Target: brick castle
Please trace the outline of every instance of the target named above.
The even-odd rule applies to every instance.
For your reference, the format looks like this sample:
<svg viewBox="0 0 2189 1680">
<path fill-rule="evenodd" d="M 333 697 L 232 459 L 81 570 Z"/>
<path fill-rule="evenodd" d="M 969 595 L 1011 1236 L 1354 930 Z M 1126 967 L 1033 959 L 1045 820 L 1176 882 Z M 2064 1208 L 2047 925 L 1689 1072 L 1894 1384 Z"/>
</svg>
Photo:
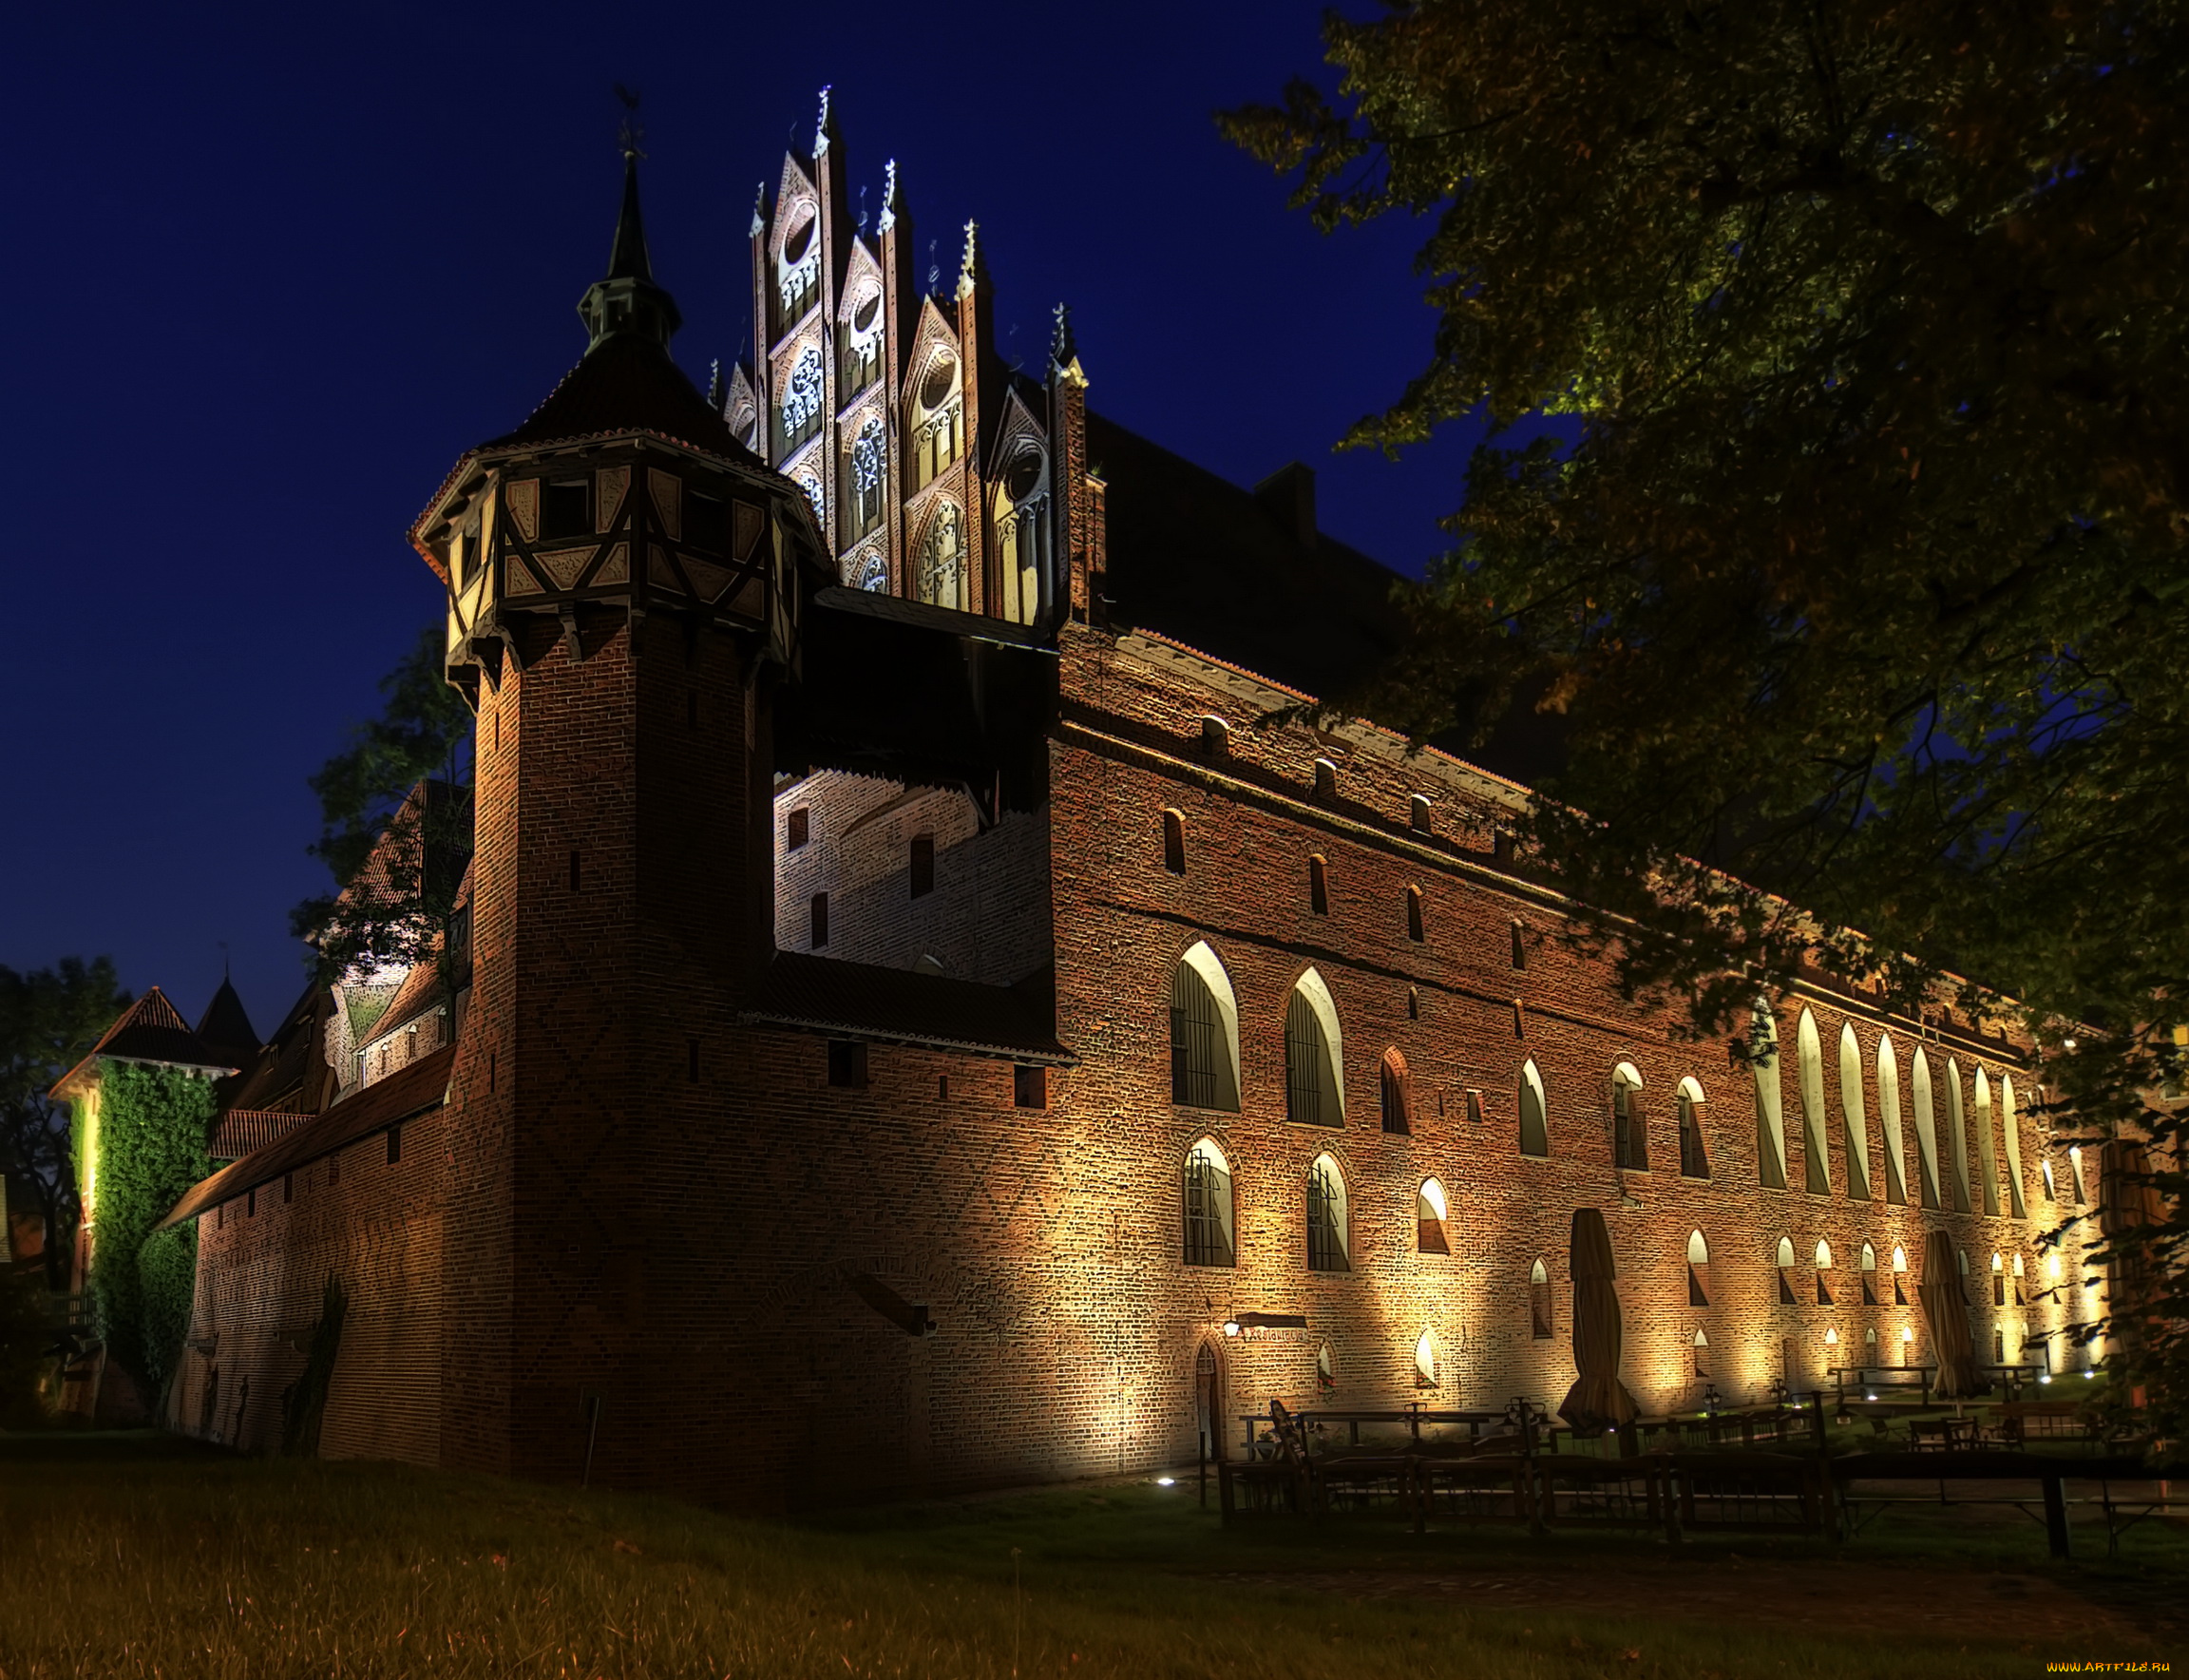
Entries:
<svg viewBox="0 0 2189 1680">
<path fill-rule="evenodd" d="M 851 216 L 843 144 L 825 105 L 811 152 L 792 154 L 752 219 L 756 357 L 702 395 L 669 357 L 678 312 L 649 268 L 632 163 L 607 275 L 583 295 L 587 352 L 527 421 L 459 460 L 412 532 L 448 594 L 447 670 L 476 708 L 476 852 L 448 960 L 310 991 L 262 1047 L 229 999 L 154 1060 L 236 1071 L 211 1176 L 174 1210 L 200 1231 L 195 1319 L 165 1412 L 175 1426 L 252 1449 L 274 1443 L 331 1274 L 350 1296 L 319 1449 L 771 1507 L 1175 1465 L 1276 1395 L 1293 1403 L 1494 1409 L 1522 1395 L 1554 1406 L 1574 1378 L 1567 1246 L 1574 1209 L 1602 1210 L 1617 1267 L 1627 1386 L 1647 1412 L 1931 1357 L 1914 1287 L 1929 1231 L 1951 1233 L 1982 1357 L 2064 1371 L 2085 1360 L 2060 1332 L 2086 1305 L 2034 1240 L 2097 1187 L 2033 1117 L 2030 1046 L 1967 1017 L 1887 1018 L 1877 997 L 1821 976 L 1767 1006 L 1784 1052 L 1752 1069 L 1637 1005 L 1556 937 L 1567 908 L 1504 841 L 1525 789 L 1363 722 L 1315 728 L 1287 710 L 1342 687 L 1399 640 L 1389 572 L 1317 529 L 1312 473 L 1296 464 L 1244 490 L 1096 416 L 1064 314 L 1039 377 L 999 361 L 977 230 L 948 292 L 923 289 L 893 164 L 871 229 Z"/>
</svg>

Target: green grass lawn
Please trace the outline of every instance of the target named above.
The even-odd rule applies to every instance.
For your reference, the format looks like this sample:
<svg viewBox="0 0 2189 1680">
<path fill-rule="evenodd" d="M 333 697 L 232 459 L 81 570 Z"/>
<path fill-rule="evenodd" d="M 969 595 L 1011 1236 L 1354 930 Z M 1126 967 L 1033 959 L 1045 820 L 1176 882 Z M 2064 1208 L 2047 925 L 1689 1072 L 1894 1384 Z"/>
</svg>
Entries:
<svg viewBox="0 0 2189 1680">
<path fill-rule="evenodd" d="M 1954 1591 L 2008 1570 L 2046 1576 L 2042 1530 L 1995 1521 L 1962 1530 L 1916 1519 L 1837 1552 L 1820 1544 L 1688 1547 L 1679 1570 L 1751 1569 L 1757 1581 L 1822 1582 L 1824 1626 L 1701 1614 L 1592 1611 L 1589 1584 L 1668 1564 L 1661 1542 L 1475 1532 L 1418 1537 L 1385 1520 L 1221 1529 L 1186 1484 L 1122 1483 L 852 1514 L 790 1525 L 732 1518 L 664 1501 L 366 1464 L 241 1460 L 151 1437 L 0 1439 L 0 1680 L 86 1680 L 100 1676 L 1253 1676 L 1257 1680 L 1399 1676 L 1830 1676 L 2042 1674 L 2044 1659 L 2165 1656 L 2159 1649 L 2051 1650 L 2009 1613 L 1952 1627 L 1874 1630 L 1860 1603 L 1831 1607 L 1835 1581 L 1850 1593 Z M 2065 1573 L 2097 1590 L 2179 1597 L 2189 1580 L 2179 1540 L 2156 1528 L 2115 1565 L 2076 1563 Z M 1564 1572 L 1577 1586 L 1571 1605 L 1484 1608 L 1458 1592 L 1475 1574 L 1505 1569 Z"/>
</svg>

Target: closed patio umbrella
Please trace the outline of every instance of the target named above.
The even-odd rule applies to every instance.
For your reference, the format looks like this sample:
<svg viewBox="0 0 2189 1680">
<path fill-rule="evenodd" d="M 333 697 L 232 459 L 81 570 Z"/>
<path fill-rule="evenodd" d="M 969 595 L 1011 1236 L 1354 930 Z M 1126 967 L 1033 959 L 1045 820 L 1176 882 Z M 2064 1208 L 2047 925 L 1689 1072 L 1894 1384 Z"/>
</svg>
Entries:
<svg viewBox="0 0 2189 1680">
<path fill-rule="evenodd" d="M 1577 1378 L 1559 1407 L 1560 1414 L 1576 1428 L 1626 1427 L 1637 1417 L 1639 1408 L 1618 1377 L 1623 1333 L 1620 1307 L 1613 1284 L 1614 1265 L 1608 1231 L 1601 1212 L 1593 1208 L 1575 1209 L 1571 1222 L 1570 1263 L 1573 1288 L 1572 1346 Z"/>
<path fill-rule="evenodd" d="M 1922 1278 L 1918 1286 L 1918 1297 L 1940 1370 L 1935 1392 L 1941 1398 L 1963 1399 L 1988 1392 L 1990 1384 L 1976 1372 L 1974 1342 L 1952 1244 L 1945 1231 L 1933 1231 L 1926 1237 Z"/>
</svg>

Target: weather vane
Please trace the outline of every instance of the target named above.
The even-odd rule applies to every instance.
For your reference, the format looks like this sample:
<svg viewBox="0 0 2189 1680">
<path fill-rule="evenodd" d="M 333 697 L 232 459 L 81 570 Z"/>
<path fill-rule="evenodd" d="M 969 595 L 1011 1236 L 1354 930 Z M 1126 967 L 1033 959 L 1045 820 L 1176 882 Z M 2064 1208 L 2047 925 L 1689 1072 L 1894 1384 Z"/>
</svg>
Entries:
<svg viewBox="0 0 2189 1680">
<path fill-rule="evenodd" d="M 639 148 L 643 131 L 637 120 L 641 96 L 638 90 L 626 87 L 619 83 L 614 85 L 614 90 L 625 112 L 619 130 L 619 148 L 626 159 L 643 158 L 645 154 Z"/>
</svg>

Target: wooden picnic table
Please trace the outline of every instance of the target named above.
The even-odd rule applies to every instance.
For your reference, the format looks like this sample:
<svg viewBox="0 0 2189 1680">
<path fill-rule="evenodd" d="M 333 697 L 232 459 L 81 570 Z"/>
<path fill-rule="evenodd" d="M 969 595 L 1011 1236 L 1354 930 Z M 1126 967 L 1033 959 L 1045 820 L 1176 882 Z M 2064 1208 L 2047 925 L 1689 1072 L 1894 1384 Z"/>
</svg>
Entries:
<svg viewBox="0 0 2189 1680">
<path fill-rule="evenodd" d="M 1979 1443 L 1978 1421 L 1972 1418 L 1911 1419 L 1907 1428 L 1913 1451 L 1962 1451 L 1974 1449 Z"/>
<path fill-rule="evenodd" d="M 1361 1423 L 1406 1423 L 1416 1443 L 1419 1442 L 1421 1425 L 1468 1425 L 1471 1440 L 1479 1439 L 1483 1424 L 1505 1422 L 1505 1411 L 1443 1410 L 1418 1406 L 1400 1409 L 1378 1410 L 1311 1409 L 1288 1414 L 1305 1428 L 1318 1424 L 1343 1423 L 1349 1425 L 1350 1444 L 1359 1445 Z M 1244 1430 L 1244 1444 L 1250 1453 L 1254 1447 L 1256 1427 L 1273 1422 L 1267 1413 L 1239 1415 Z"/>
</svg>

